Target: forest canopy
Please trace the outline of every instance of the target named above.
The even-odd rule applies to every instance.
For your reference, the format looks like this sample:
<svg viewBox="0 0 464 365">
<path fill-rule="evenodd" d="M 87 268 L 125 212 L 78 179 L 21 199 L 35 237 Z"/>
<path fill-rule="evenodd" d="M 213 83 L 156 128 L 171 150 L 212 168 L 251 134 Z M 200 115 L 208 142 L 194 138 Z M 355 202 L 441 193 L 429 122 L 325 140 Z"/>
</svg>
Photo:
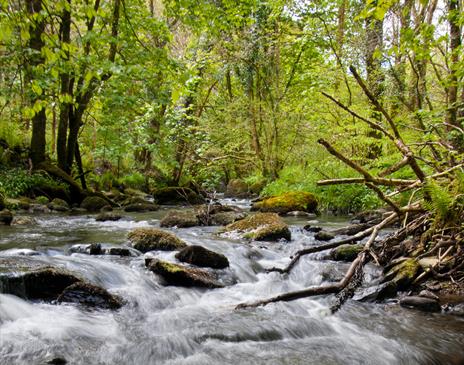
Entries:
<svg viewBox="0 0 464 365">
<path fill-rule="evenodd" d="M 462 34 L 463 17 L 461 0 L 345 1 L 287 1 L 93 0 L 2 0 L 0 16 L 0 162 L 5 168 L 1 182 L 6 195 L 21 195 L 21 188 L 13 184 L 19 170 L 43 169 L 50 165 L 77 181 L 75 188 L 103 190 L 124 186 L 148 191 L 161 186 L 195 186 L 209 190 L 222 190 L 231 180 L 240 179 L 264 196 L 294 190 L 317 192 L 323 208 L 347 212 L 389 204 L 385 198 L 400 185 L 384 184 L 379 179 L 413 180 L 442 173 L 458 165 L 462 157 L 464 104 Z M 440 202 L 460 194 L 462 177 L 459 169 L 453 177 L 453 183 L 436 181 L 427 185 L 431 196 L 444 189 Z M 394 196 L 393 206 L 406 204 L 414 195 L 412 188 Z M 332 179 L 360 179 L 358 184 L 331 184 Z"/>
</svg>

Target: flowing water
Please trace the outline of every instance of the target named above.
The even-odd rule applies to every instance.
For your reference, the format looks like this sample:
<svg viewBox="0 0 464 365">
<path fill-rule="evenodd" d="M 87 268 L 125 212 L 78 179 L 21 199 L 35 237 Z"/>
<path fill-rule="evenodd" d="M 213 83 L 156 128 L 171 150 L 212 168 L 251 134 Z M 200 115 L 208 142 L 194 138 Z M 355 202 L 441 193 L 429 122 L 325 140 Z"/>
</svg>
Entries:
<svg viewBox="0 0 464 365">
<path fill-rule="evenodd" d="M 159 278 L 144 268 L 144 257 L 89 256 L 82 254 L 69 254 L 68 248 L 75 243 L 101 243 L 105 245 L 127 244 L 126 233 L 134 227 L 158 226 L 164 211 L 149 213 L 133 214 L 118 222 L 96 222 L 93 216 L 45 215 L 38 217 L 36 225 L 0 227 L 0 255 L 39 252 L 42 259 L 75 272 L 125 299 L 128 303 L 118 311 L 91 311 L 72 305 L 58 305 L 28 302 L 10 295 L 0 294 L 0 364 L 43 364 L 56 357 L 64 358 L 71 364 L 380 364 L 464 364 L 464 319 L 444 314 L 427 314 L 402 308 L 395 304 L 377 304 L 348 301 L 336 315 L 331 315 L 329 309 L 334 300 L 333 296 L 309 298 L 287 303 L 277 303 L 255 309 L 233 310 L 238 303 L 260 299 L 284 292 L 339 279 L 347 268 L 346 264 L 305 256 L 289 275 L 265 272 L 265 268 L 285 265 L 291 253 L 304 246 L 314 244 L 313 236 L 300 229 L 307 220 L 300 218 L 288 218 L 293 238 L 291 243 L 248 243 L 215 235 L 217 227 L 201 227 L 171 230 L 189 244 L 199 244 L 228 256 L 230 268 L 219 271 L 219 278 L 229 286 L 221 289 L 199 289 L 164 286 Z M 365 281 L 375 282 L 379 270 L 368 266 Z M 167 260 L 175 261 L 173 251 L 153 254 Z M 331 220 L 321 224 L 337 226 L 344 222 Z"/>
</svg>

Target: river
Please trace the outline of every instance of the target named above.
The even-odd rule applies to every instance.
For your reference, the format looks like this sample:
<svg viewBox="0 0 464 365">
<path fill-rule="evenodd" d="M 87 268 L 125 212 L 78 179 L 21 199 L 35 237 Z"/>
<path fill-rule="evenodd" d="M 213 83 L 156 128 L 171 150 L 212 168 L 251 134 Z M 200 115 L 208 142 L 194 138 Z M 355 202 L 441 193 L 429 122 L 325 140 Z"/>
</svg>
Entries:
<svg viewBox="0 0 464 365">
<path fill-rule="evenodd" d="M 227 287 L 219 289 L 200 289 L 164 286 L 160 278 L 145 269 L 143 257 L 92 256 L 81 254 L 69 254 L 69 247 L 78 243 L 100 243 L 104 245 L 127 244 L 126 234 L 135 227 L 157 226 L 166 210 L 156 212 L 126 214 L 123 220 L 115 222 L 96 222 L 93 215 L 36 215 L 37 225 L 0 227 L 0 255 L 14 255 L 25 249 L 38 250 L 42 259 L 76 272 L 90 281 L 124 298 L 128 304 L 118 311 L 92 311 L 72 305 L 58 305 L 28 302 L 10 295 L 0 294 L 0 361 L 1 365 L 18 364 L 44 364 L 55 357 L 64 358 L 71 364 L 267 364 L 408 364 L 464 364 L 464 318 L 444 314 L 430 314 L 402 308 L 394 302 L 379 304 L 349 301 L 334 315 L 329 313 L 334 296 L 308 298 L 286 303 L 276 303 L 255 309 L 233 310 L 237 304 L 338 279 L 349 265 L 321 259 L 321 255 L 303 258 L 290 274 L 266 273 L 265 268 L 285 265 L 293 252 L 314 242 L 311 234 L 301 229 L 307 220 L 300 218 L 285 218 L 290 225 L 293 239 L 290 243 L 250 243 L 216 236 L 217 227 L 200 227 L 170 230 L 188 243 L 201 245 L 228 257 L 231 267 L 221 271 L 220 276 Z M 373 266 L 367 266 L 365 279 L 366 283 L 375 283 L 380 271 Z M 321 225 L 340 226 L 347 220 L 321 219 Z M 155 252 L 155 256 L 175 262 L 174 252 Z"/>
</svg>

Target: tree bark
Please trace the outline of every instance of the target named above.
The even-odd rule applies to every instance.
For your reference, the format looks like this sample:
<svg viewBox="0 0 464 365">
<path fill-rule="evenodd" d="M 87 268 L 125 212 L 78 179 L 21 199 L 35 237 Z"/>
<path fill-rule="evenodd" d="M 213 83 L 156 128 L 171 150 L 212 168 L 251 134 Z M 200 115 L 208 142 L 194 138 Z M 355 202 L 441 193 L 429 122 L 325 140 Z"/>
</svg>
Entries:
<svg viewBox="0 0 464 365">
<path fill-rule="evenodd" d="M 26 79 L 29 84 L 33 82 L 36 76 L 37 67 L 45 62 L 41 54 L 41 50 L 44 45 L 42 38 L 45 28 L 45 22 L 39 13 L 42 11 L 42 0 L 26 0 L 26 10 L 31 19 L 29 30 L 30 36 L 28 43 L 28 47 L 31 51 L 30 55 L 27 59 L 26 74 Z M 31 156 L 32 166 L 36 166 L 45 160 L 46 134 L 46 107 L 42 105 L 39 111 L 35 112 L 32 118 Z M 30 97 L 30 108 L 43 101 L 43 97 L 39 95 L 27 84 Z"/>
</svg>

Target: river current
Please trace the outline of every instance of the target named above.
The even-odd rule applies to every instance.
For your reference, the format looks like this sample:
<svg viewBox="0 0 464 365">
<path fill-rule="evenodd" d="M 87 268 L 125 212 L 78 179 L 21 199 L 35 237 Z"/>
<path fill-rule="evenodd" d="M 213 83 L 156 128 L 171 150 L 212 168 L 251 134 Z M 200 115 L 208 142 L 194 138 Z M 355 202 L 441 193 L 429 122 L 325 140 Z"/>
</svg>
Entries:
<svg viewBox="0 0 464 365">
<path fill-rule="evenodd" d="M 301 229 L 308 219 L 286 218 L 292 233 L 292 242 L 250 243 L 231 237 L 227 238 L 216 236 L 217 227 L 197 227 L 170 230 L 188 243 L 200 245 L 229 257 L 230 268 L 221 271 L 220 276 L 227 287 L 219 289 L 201 289 L 164 286 L 162 280 L 144 267 L 144 257 L 93 256 L 69 253 L 69 247 L 75 244 L 99 243 L 113 246 L 127 243 L 127 232 L 136 227 L 159 226 L 159 221 L 166 211 L 126 214 L 123 220 L 115 222 L 96 222 L 93 215 L 36 215 L 37 225 L 0 227 L 0 255 L 15 255 L 29 249 L 39 252 L 43 260 L 70 270 L 122 297 L 128 303 L 118 311 L 89 310 L 73 305 L 58 305 L 26 301 L 10 295 L 0 294 L 0 364 L 44 364 L 56 357 L 66 359 L 68 364 L 102 365 L 107 364 L 277 364 L 376 364 L 464 364 L 464 318 L 444 314 L 428 314 L 402 308 L 394 302 L 375 304 L 350 300 L 333 316 L 330 311 L 334 296 L 321 296 L 245 310 L 233 310 L 237 304 L 339 279 L 349 265 L 321 259 L 323 255 L 302 258 L 290 274 L 266 273 L 266 268 L 286 265 L 292 252 L 315 243 L 312 234 Z M 373 266 L 367 266 L 365 278 L 366 284 L 375 283 L 380 271 Z M 319 219 L 322 226 L 335 227 L 343 225 L 347 220 Z M 154 252 L 150 255 L 176 262 L 173 252 Z"/>
</svg>

